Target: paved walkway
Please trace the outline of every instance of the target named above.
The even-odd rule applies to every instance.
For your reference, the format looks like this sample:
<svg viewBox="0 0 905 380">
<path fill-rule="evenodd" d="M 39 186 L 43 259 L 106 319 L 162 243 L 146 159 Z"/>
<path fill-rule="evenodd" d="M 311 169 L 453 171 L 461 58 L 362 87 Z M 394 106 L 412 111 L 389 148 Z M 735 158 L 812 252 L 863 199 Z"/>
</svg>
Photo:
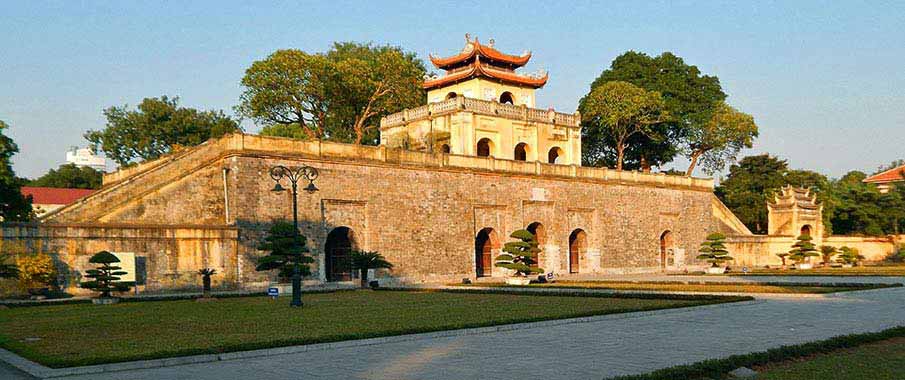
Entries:
<svg viewBox="0 0 905 380">
<path fill-rule="evenodd" d="M 874 331 L 905 324 L 905 287 L 837 294 L 817 299 L 771 299 L 699 309 L 692 308 L 645 316 L 464 336 L 438 338 L 308 352 L 268 357 L 99 374 L 81 377 L 85 379 L 214 379 L 219 380 L 257 378 L 278 379 L 501 379 L 524 378 L 565 379 L 599 379 L 616 375 L 643 373 L 660 368 L 821 339 L 843 334 Z M 0 367 L 0 378 L 6 374 Z"/>
</svg>

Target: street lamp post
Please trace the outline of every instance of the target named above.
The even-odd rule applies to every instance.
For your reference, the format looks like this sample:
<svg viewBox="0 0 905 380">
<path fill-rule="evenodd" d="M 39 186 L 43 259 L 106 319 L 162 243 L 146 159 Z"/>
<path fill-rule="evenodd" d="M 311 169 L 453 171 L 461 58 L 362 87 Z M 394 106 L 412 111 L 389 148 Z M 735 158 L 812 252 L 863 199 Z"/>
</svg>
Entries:
<svg viewBox="0 0 905 380">
<path fill-rule="evenodd" d="M 319 190 L 313 183 L 318 176 L 318 172 L 316 168 L 304 165 L 299 167 L 291 168 L 280 165 L 270 168 L 270 176 L 276 183 L 272 191 L 277 192 L 281 192 L 287 190 L 280 185 L 281 180 L 285 178 L 291 183 L 293 224 L 296 232 L 298 232 L 298 203 L 297 199 L 298 189 L 297 181 L 304 179 L 308 181 L 308 185 L 303 190 L 310 194 Z M 292 282 L 292 300 L 290 305 L 296 307 L 302 306 L 301 295 L 301 278 L 300 257 L 294 260 Z"/>
</svg>

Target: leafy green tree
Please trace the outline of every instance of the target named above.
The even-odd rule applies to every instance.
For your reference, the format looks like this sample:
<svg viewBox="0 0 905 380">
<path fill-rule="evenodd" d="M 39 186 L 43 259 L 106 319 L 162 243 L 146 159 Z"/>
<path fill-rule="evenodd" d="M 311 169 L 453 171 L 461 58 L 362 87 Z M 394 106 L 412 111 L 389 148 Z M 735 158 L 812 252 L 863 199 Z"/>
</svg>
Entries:
<svg viewBox="0 0 905 380">
<path fill-rule="evenodd" d="M 98 189 L 102 187 L 103 176 L 102 172 L 87 166 L 81 167 L 74 164 L 66 164 L 58 167 L 58 169 L 51 169 L 44 175 L 36 179 L 29 182 L 29 186 L 61 188 Z"/>
<path fill-rule="evenodd" d="M 712 267 L 717 267 L 721 264 L 733 260 L 733 257 L 730 256 L 725 244 L 726 236 L 721 233 L 712 233 L 707 236 L 705 241 L 701 245 L 697 259 L 706 261 L 710 263 Z"/>
<path fill-rule="evenodd" d="M 624 157 L 629 138 L 637 134 L 653 135 L 651 127 L 668 119 L 668 114 L 665 110 L 665 105 L 659 93 L 647 91 L 628 82 L 614 81 L 605 83 L 596 87 L 585 97 L 581 101 L 579 108 L 582 116 L 584 128 L 588 130 L 587 134 L 606 134 L 612 137 L 616 153 L 616 170 L 622 170 Z"/>
<path fill-rule="evenodd" d="M 361 288 L 366 288 L 368 285 L 368 269 L 393 269 L 393 264 L 388 261 L 379 253 L 375 251 L 365 251 L 353 250 L 349 258 L 352 269 L 356 269 L 360 271 Z"/>
<path fill-rule="evenodd" d="M 109 298 L 114 291 L 128 291 L 131 287 L 129 284 L 121 282 L 121 276 L 127 274 L 120 266 L 113 265 L 120 262 L 116 256 L 107 251 L 99 251 L 89 259 L 89 263 L 98 264 L 97 269 L 90 269 L 86 271 L 86 277 L 92 279 L 81 283 L 81 288 L 91 289 L 100 293 L 100 298 Z"/>
<path fill-rule="evenodd" d="M 237 112 L 265 126 L 261 134 L 293 138 L 320 139 L 377 145 L 379 121 L 382 116 L 420 105 L 425 101 L 424 91 L 420 85 L 426 72 L 423 64 L 414 54 L 397 47 L 345 42 L 334 44 L 330 51 L 322 54 L 311 54 L 295 49 L 276 51 L 265 59 L 255 62 L 248 68 L 242 81 L 244 89 Z"/>
<path fill-rule="evenodd" d="M 0 222 L 5 221 L 24 221 L 30 219 L 33 213 L 30 197 L 25 197 L 21 192 L 21 188 L 23 181 L 16 176 L 12 166 L 11 158 L 18 152 L 18 147 L 12 139 L 4 135 L 4 130 L 10 127 L 0 119 Z"/>
<path fill-rule="evenodd" d="M 881 206 L 881 200 L 883 196 L 874 185 L 861 182 L 866 176 L 863 172 L 854 171 L 846 174 L 839 180 L 834 182 L 834 193 L 836 204 L 831 218 L 834 234 L 853 235 L 857 234 L 879 236 L 884 234 L 884 222 L 889 221 L 886 217 L 886 212 L 897 213 L 897 208 L 884 210 Z M 889 200 L 891 204 L 897 203 L 891 197 Z"/>
<path fill-rule="evenodd" d="M 538 253 L 541 251 L 538 247 L 538 243 L 534 234 L 529 231 L 522 229 L 512 233 L 510 237 L 517 240 L 505 243 L 501 254 L 495 258 L 495 264 L 497 266 L 515 271 L 517 276 L 526 276 L 538 273 L 544 273 L 543 269 L 535 267 Z"/>
<path fill-rule="evenodd" d="M 837 257 L 837 262 L 842 264 L 853 265 L 857 265 L 860 261 L 864 259 L 864 256 L 860 255 L 860 251 L 856 248 L 851 248 L 846 246 L 840 247 L 840 252 Z"/>
<path fill-rule="evenodd" d="M 785 269 L 787 265 L 787 263 L 786 261 L 789 255 L 789 253 L 785 252 L 779 252 L 781 253 L 776 253 L 776 257 L 777 255 L 781 260 L 782 264 L 781 264 L 783 269 Z"/>
<path fill-rule="evenodd" d="M 835 247 L 827 245 L 822 245 L 818 247 L 822 258 L 822 266 L 828 267 L 833 258 L 839 251 Z"/>
<path fill-rule="evenodd" d="M 649 91 L 660 93 L 664 101 L 666 112 L 672 116 L 668 121 L 650 126 L 650 134 L 637 134 L 630 136 L 625 153 L 625 168 L 632 169 L 660 166 L 672 161 L 679 151 L 688 135 L 688 128 L 703 125 L 710 121 L 714 107 L 726 98 L 717 77 L 702 74 L 696 66 L 686 64 L 683 59 L 667 51 L 654 57 L 638 52 L 630 51 L 618 56 L 602 74 L 592 82 L 590 92 L 608 82 L 615 81 L 628 82 Z M 586 165 L 599 166 L 616 164 L 615 139 L 604 131 L 593 131 L 583 136 L 583 161 Z"/>
<path fill-rule="evenodd" d="M 290 223 L 280 221 L 275 223 L 269 230 L 267 235 L 258 249 L 270 253 L 258 259 L 256 269 L 258 271 L 278 270 L 279 277 L 284 280 L 292 277 L 294 268 L 298 264 L 302 277 L 311 275 L 309 264 L 314 263 L 314 259 L 307 254 L 309 250 L 306 245 L 307 239 Z"/>
<path fill-rule="evenodd" d="M 20 287 L 26 289 L 33 289 L 44 288 L 54 284 L 58 272 L 52 257 L 44 253 L 39 252 L 31 254 L 21 254 L 16 257 L 16 266 L 18 269 L 18 276 Z"/>
<path fill-rule="evenodd" d="M 811 257 L 818 257 L 820 255 L 812 242 L 812 238 L 808 235 L 801 235 L 796 238 L 796 242 L 793 244 L 788 257 L 797 264 L 801 264 L 807 261 Z"/>
<path fill-rule="evenodd" d="M 713 111 L 710 120 L 705 123 L 693 123 L 689 125 L 686 141 L 686 152 L 690 163 L 685 175 L 690 177 L 699 161 L 706 174 L 712 174 L 723 169 L 727 162 L 734 161 L 741 149 L 752 147 L 754 138 L 758 137 L 758 129 L 752 116 L 741 112 L 721 101 Z"/>
<path fill-rule="evenodd" d="M 93 149 L 100 149 L 111 159 L 120 165 L 127 165 L 136 160 L 152 160 L 168 153 L 176 147 L 198 145 L 208 140 L 241 130 L 238 122 L 220 111 L 203 111 L 179 106 L 179 97 L 170 98 L 164 95 L 158 98 L 145 98 L 134 111 L 127 106 L 106 108 L 104 112 L 107 122 L 103 130 L 90 130 L 84 136 L 91 144 Z"/>
<path fill-rule="evenodd" d="M 767 231 L 767 216 L 766 203 L 768 199 L 772 199 L 774 193 L 786 184 L 785 174 L 788 170 L 787 161 L 766 154 L 745 157 L 736 164 L 730 166 L 729 173 L 716 189 L 715 193 L 752 232 L 764 235 Z"/>
</svg>

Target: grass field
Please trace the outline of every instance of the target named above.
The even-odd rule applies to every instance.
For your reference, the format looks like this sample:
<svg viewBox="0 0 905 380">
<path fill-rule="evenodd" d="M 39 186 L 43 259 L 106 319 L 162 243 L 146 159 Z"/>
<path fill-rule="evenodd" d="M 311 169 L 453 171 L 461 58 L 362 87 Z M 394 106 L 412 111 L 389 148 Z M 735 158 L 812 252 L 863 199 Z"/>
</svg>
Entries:
<svg viewBox="0 0 905 380">
<path fill-rule="evenodd" d="M 888 340 L 869 344 L 825 354 L 820 354 L 791 361 L 768 365 L 756 368 L 760 373 L 756 379 L 761 380 L 892 380 L 897 380 L 905 378 L 905 338 L 896 338 Z"/>
<path fill-rule="evenodd" d="M 770 269 L 757 268 L 746 274 L 736 273 L 728 274 L 734 276 L 768 275 L 773 276 L 905 276 L 905 266 L 901 265 L 879 265 L 875 266 L 862 266 L 850 268 L 823 268 L 819 267 L 808 270 L 792 270 Z M 713 275 L 717 277 L 723 275 Z"/>
<path fill-rule="evenodd" d="M 873 284 L 842 286 L 827 286 L 762 284 L 713 283 L 702 284 L 696 283 L 656 282 L 628 282 L 606 281 L 560 281 L 553 283 L 528 285 L 532 287 L 590 289 L 630 290 L 645 291 L 703 292 L 738 293 L 775 293 L 820 294 L 888 287 L 891 285 Z M 501 282 L 491 284 L 477 284 L 474 286 L 491 286 L 506 287 Z"/>
<path fill-rule="evenodd" d="M 664 299 L 616 298 L 609 297 L 494 294 L 455 292 L 373 291 L 362 290 L 304 295 L 304 308 L 291 309 L 285 297 L 275 301 L 265 297 L 224 298 L 214 302 L 201 303 L 190 300 L 176 301 L 133 302 L 104 306 L 81 304 L 9 308 L 0 310 L 0 346 L 47 366 L 63 367 L 176 356 L 244 350 L 503 324 L 699 305 L 739 300 L 740 298 Z"/>
</svg>

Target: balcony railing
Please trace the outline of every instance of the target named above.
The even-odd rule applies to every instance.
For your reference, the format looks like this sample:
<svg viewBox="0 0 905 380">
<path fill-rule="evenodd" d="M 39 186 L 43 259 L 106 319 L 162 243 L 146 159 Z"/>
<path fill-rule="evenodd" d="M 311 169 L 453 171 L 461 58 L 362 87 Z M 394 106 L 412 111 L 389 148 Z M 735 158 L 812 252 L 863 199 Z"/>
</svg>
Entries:
<svg viewBox="0 0 905 380">
<path fill-rule="evenodd" d="M 578 113 L 572 114 L 526 107 L 472 98 L 459 97 L 437 102 L 391 114 L 382 118 L 380 125 L 382 129 L 407 124 L 411 122 L 448 114 L 458 111 L 469 111 L 477 114 L 497 116 L 509 119 L 547 123 L 559 126 L 578 127 L 581 119 Z"/>
</svg>

